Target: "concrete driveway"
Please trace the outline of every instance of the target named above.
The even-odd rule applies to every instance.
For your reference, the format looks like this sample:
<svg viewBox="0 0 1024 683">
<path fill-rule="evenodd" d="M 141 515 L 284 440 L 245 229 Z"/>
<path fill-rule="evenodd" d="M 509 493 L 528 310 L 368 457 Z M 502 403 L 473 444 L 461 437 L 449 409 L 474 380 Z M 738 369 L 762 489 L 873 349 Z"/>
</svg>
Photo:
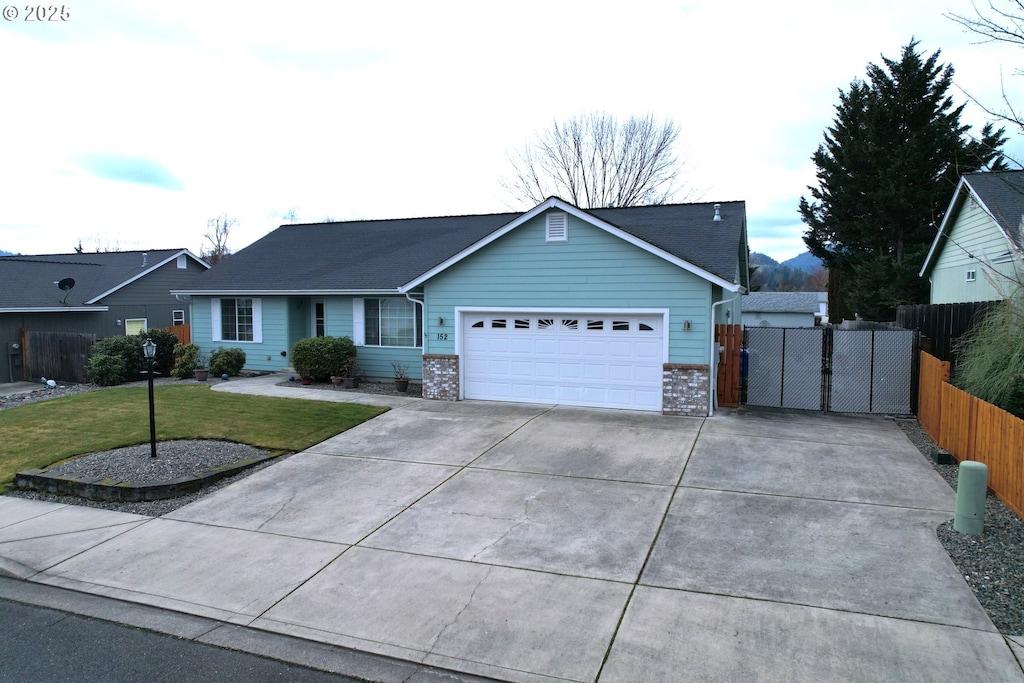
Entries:
<svg viewBox="0 0 1024 683">
<path fill-rule="evenodd" d="M 708 420 L 663 417 L 656 414 L 486 402 L 448 403 L 408 400 L 375 419 L 158 519 L 0 497 L 0 571 L 17 577 L 472 674 L 516 681 L 897 680 L 905 681 L 1024 680 L 1018 663 L 935 538 L 934 527 L 953 516 L 954 495 L 894 424 L 880 418 L 728 410 Z"/>
</svg>

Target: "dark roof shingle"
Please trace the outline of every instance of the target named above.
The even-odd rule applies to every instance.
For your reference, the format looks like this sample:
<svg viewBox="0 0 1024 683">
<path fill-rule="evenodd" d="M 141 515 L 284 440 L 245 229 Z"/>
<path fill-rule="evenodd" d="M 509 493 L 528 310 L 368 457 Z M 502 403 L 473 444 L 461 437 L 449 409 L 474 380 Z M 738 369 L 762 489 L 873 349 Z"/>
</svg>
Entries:
<svg viewBox="0 0 1024 683">
<path fill-rule="evenodd" d="M 186 291 L 191 292 L 386 291 L 400 288 L 520 217 L 519 213 L 283 225 L 203 274 Z M 590 214 L 650 244 L 730 282 L 735 280 L 740 247 L 745 228 L 745 204 L 740 202 L 721 202 L 721 221 L 714 221 L 714 203 L 707 203 L 587 210 Z"/>
</svg>

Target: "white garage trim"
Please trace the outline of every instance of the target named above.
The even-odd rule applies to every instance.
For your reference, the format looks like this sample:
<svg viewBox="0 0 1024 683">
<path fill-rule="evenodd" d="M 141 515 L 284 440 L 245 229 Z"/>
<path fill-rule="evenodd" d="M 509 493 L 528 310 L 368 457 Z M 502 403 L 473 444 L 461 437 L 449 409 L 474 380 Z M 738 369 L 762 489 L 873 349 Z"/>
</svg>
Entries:
<svg viewBox="0 0 1024 683">
<path fill-rule="evenodd" d="M 666 309 L 504 308 L 456 307 L 456 353 L 460 359 L 460 398 L 587 406 L 662 411 L 662 369 L 668 357 L 669 313 Z"/>
</svg>

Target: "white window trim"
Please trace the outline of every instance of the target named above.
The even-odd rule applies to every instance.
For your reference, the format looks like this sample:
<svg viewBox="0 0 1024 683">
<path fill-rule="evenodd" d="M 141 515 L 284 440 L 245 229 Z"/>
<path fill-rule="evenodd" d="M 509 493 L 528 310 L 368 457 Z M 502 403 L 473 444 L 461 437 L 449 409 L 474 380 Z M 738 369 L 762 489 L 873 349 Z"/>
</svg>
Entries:
<svg viewBox="0 0 1024 683">
<path fill-rule="evenodd" d="M 184 253 L 177 256 L 176 263 L 176 269 L 187 269 L 187 257 Z"/>
<path fill-rule="evenodd" d="M 353 341 L 356 346 L 366 346 L 365 327 L 365 309 L 364 298 L 353 298 Z"/>
<path fill-rule="evenodd" d="M 325 299 L 321 297 L 311 299 L 310 312 L 310 337 L 317 337 L 317 318 L 316 309 L 318 304 L 322 306 L 324 311 L 324 335 L 327 335 L 326 330 L 327 316 Z"/>
<path fill-rule="evenodd" d="M 976 282 L 976 269 L 970 269 L 966 271 L 966 282 Z"/>
<path fill-rule="evenodd" d="M 262 329 L 262 299 L 255 297 L 249 297 L 242 296 L 238 297 L 223 297 L 228 299 L 247 298 L 251 298 L 253 310 L 253 340 L 224 340 L 223 337 L 221 323 L 221 298 L 211 298 L 211 335 L 212 341 L 226 341 L 239 344 L 257 344 L 263 342 Z"/>
<path fill-rule="evenodd" d="M 148 318 L 124 318 L 124 325 L 125 335 L 134 334 L 128 332 L 129 323 L 136 322 L 142 322 L 142 331 L 148 331 Z"/>
<path fill-rule="evenodd" d="M 179 309 L 177 310 L 172 310 L 172 326 L 180 325 L 184 325 L 186 318 L 184 309 Z M 179 316 L 180 313 L 180 322 L 175 322 Z"/>
<path fill-rule="evenodd" d="M 395 349 L 424 349 L 425 345 L 423 330 L 420 330 L 421 334 L 420 337 L 421 345 L 415 346 L 367 345 L 366 340 L 365 298 L 353 298 L 353 343 L 357 346 L 369 346 L 372 348 Z M 398 298 L 396 297 L 366 297 L 378 300 L 384 298 Z M 414 316 L 416 315 L 417 305 L 413 303 Z M 421 324 L 426 325 L 425 319 Z"/>
</svg>

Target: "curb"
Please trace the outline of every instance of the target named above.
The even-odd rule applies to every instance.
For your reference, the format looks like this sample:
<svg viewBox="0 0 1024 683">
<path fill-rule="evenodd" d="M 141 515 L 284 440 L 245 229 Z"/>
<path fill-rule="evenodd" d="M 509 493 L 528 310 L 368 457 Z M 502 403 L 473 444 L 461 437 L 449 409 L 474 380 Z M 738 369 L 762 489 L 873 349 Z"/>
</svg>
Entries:
<svg viewBox="0 0 1024 683">
<path fill-rule="evenodd" d="M 246 459 L 198 473 L 194 476 L 162 481 L 146 482 L 119 481 L 108 477 L 76 477 L 47 474 L 48 470 L 35 469 L 17 473 L 12 484 L 13 488 L 26 489 L 82 497 L 90 500 L 116 502 L 139 502 L 161 500 L 193 493 L 213 484 L 222 479 L 236 475 L 244 470 L 278 457 L 276 454 Z"/>
</svg>

